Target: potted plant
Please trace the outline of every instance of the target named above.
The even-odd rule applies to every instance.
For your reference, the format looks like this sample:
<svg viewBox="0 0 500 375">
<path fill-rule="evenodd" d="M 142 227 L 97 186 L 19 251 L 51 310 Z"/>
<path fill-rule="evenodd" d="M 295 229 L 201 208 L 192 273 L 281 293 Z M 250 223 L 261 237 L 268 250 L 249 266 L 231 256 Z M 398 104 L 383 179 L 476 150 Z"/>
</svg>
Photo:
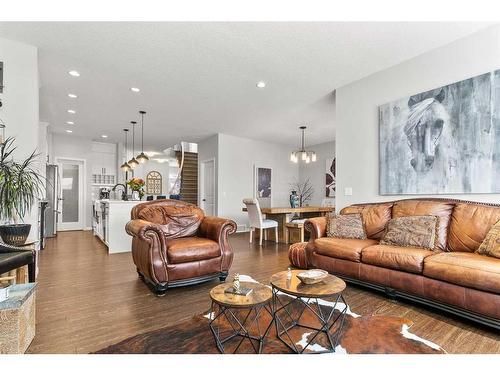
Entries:
<svg viewBox="0 0 500 375">
<path fill-rule="evenodd" d="M 135 177 L 133 178 L 127 182 L 127 185 L 131 188 L 133 200 L 141 200 L 144 195 L 144 188 L 145 182 L 142 178 Z M 137 194 L 139 199 L 138 199 L 133 196 Z"/>
<path fill-rule="evenodd" d="M 37 155 L 34 151 L 28 158 L 21 162 L 15 161 L 12 155 L 16 148 L 14 145 L 15 138 L 9 136 L 1 146 L 0 157 L 0 218 L 1 222 L 6 224 L 0 225 L 0 236 L 5 243 L 16 246 L 24 244 L 29 234 L 32 225 L 23 223 L 23 218 L 31 209 L 35 203 L 37 198 L 42 195 L 43 181 L 43 177 L 33 168 L 36 161 Z"/>
</svg>

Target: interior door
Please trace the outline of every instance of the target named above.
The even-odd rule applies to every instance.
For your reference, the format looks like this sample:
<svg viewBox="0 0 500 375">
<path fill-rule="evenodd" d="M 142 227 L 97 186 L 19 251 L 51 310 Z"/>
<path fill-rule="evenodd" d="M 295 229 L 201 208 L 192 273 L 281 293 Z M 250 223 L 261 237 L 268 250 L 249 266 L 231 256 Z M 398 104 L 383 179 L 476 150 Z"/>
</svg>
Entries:
<svg viewBox="0 0 500 375">
<path fill-rule="evenodd" d="M 201 197 L 201 206 L 205 212 L 205 215 L 210 216 L 215 216 L 215 162 L 212 158 L 212 160 L 203 161 L 201 164 Z"/>
<path fill-rule="evenodd" d="M 73 230 L 84 230 L 84 215 L 83 211 L 84 205 L 84 161 L 65 159 L 58 159 L 60 178 L 59 204 L 60 212 L 58 216 L 58 231 Z"/>
</svg>

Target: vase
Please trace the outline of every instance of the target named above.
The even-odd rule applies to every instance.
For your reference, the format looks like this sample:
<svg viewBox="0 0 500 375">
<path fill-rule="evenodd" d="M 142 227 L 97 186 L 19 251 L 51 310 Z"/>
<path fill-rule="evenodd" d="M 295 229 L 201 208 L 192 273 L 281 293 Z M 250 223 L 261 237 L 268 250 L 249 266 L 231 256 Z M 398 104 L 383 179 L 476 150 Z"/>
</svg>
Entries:
<svg viewBox="0 0 500 375">
<path fill-rule="evenodd" d="M 299 196 L 298 196 L 296 191 L 292 191 L 289 198 L 290 200 L 290 204 L 291 208 L 295 208 L 299 207 Z"/>
<path fill-rule="evenodd" d="M 132 200 L 137 201 L 141 200 L 140 199 L 140 196 L 138 191 L 133 191 L 132 194 Z"/>
</svg>

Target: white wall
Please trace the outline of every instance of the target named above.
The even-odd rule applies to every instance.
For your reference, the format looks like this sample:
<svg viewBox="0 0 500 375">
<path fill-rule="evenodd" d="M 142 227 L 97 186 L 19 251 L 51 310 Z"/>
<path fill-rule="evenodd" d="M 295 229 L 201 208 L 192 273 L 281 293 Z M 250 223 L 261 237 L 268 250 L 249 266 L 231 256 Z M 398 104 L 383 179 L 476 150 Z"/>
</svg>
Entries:
<svg viewBox="0 0 500 375">
<path fill-rule="evenodd" d="M 299 173 L 300 181 L 303 182 L 308 179 L 309 179 L 314 189 L 314 193 L 312 199 L 308 204 L 312 206 L 317 205 L 321 205 L 323 199 L 326 198 L 326 160 L 331 159 L 335 157 L 335 141 L 315 145 L 307 146 L 307 149 L 315 151 L 317 156 L 317 161 L 307 164 L 299 162 Z M 332 126 L 332 133 L 333 131 L 333 124 Z"/>
<path fill-rule="evenodd" d="M 397 99 L 452 83 L 500 68 L 500 27 L 495 26 L 409 60 L 391 68 L 377 73 L 336 90 L 336 143 L 337 165 L 337 191 L 336 204 L 338 209 L 353 203 L 383 201 L 411 197 L 407 196 L 379 196 L 378 191 L 378 106 Z M 500 203 L 500 194 L 475 194 L 473 195 L 446 195 L 446 197 Z M 345 187 L 353 187 L 353 196 L 345 196 L 344 192 Z"/>
<path fill-rule="evenodd" d="M 0 96 L 4 105 L 0 109 L 0 117 L 6 125 L 6 136 L 16 136 L 16 148 L 15 156 L 18 160 L 29 156 L 38 146 L 39 104 L 39 86 L 37 48 L 32 46 L 0 38 L 0 61 L 4 61 L 4 91 Z M 29 216 L 25 217 L 25 222 L 33 225 L 30 235 L 30 239 L 37 239 L 37 225 L 38 205 L 36 205 Z"/>
<path fill-rule="evenodd" d="M 299 179 L 299 166 L 290 161 L 290 146 L 238 137 L 219 133 L 218 138 L 218 216 L 230 218 L 236 221 L 237 225 L 247 225 L 248 219 L 247 214 L 242 211 L 243 204 L 242 199 L 254 196 L 254 165 L 272 168 L 272 206 L 289 206 L 290 184 Z"/>
</svg>

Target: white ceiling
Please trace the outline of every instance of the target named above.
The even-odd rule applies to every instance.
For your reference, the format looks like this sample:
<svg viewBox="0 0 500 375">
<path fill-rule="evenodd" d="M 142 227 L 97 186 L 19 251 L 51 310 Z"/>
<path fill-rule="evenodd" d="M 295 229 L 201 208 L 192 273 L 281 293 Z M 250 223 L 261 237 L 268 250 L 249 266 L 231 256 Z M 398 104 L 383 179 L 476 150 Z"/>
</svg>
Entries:
<svg viewBox="0 0 500 375">
<path fill-rule="evenodd" d="M 109 22 L 67 23 L 45 22 L 41 23 L 3 22 L 0 26 L 0 36 L 34 45 L 39 48 L 41 86 L 40 99 L 40 119 L 48 122 L 56 133 L 71 128 L 74 135 L 99 139 L 101 134 L 107 134 L 110 141 L 122 141 L 122 128 L 128 127 L 131 120 L 138 120 L 138 110 L 147 110 L 145 122 L 145 150 L 162 149 L 180 141 L 196 142 L 218 132 L 293 145 L 299 142 L 299 125 L 308 124 L 307 144 L 316 144 L 334 139 L 334 105 L 332 92 L 336 88 L 472 33 L 490 25 L 486 23 L 256 23 L 125 23 Z M 71 77 L 67 72 L 73 69 L 81 72 L 80 78 Z M 266 89 L 258 89 L 255 85 L 260 79 L 267 83 Z M 130 91 L 129 87 L 139 87 L 142 91 L 137 94 Z M 67 93 L 77 93 L 78 99 L 69 99 Z M 76 115 L 67 114 L 67 109 L 76 109 Z M 66 125 L 66 121 L 75 121 L 75 126 Z"/>
</svg>

